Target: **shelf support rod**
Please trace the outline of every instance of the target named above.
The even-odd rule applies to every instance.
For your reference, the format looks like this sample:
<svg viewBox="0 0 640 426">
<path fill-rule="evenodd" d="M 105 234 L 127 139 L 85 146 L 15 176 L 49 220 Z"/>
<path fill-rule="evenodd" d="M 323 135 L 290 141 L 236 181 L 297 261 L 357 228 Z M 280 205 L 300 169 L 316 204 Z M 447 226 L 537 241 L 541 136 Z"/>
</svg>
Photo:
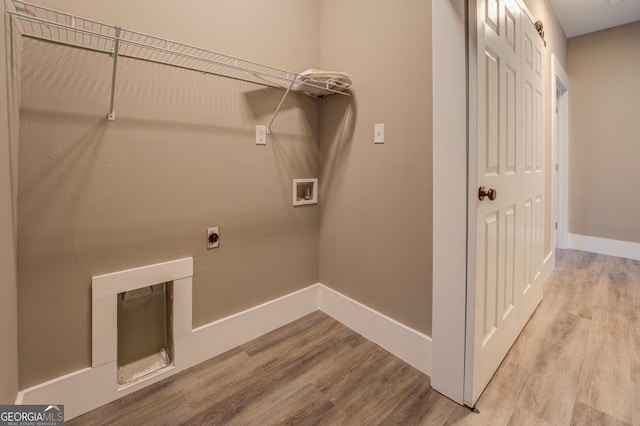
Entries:
<svg viewBox="0 0 640 426">
<path fill-rule="evenodd" d="M 114 121 L 115 119 L 114 103 L 115 95 L 115 91 L 117 68 L 117 63 L 119 54 L 119 50 L 120 38 L 121 27 L 117 26 L 115 28 L 115 36 L 113 56 L 112 82 L 111 88 L 110 103 L 110 108 L 108 116 L 108 121 Z"/>
<path fill-rule="evenodd" d="M 277 116 L 287 96 L 291 90 L 297 76 L 292 79 L 290 84 L 286 90 L 276 109 L 272 118 L 266 130 L 268 135 L 271 133 L 271 127 Z"/>
</svg>

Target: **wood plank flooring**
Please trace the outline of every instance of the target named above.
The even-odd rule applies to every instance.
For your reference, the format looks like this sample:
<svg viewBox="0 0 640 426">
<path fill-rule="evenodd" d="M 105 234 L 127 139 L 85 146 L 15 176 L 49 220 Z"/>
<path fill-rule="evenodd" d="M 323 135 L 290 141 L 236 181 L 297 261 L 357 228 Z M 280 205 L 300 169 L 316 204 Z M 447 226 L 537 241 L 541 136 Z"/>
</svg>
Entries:
<svg viewBox="0 0 640 426">
<path fill-rule="evenodd" d="M 558 251 L 558 266 L 546 284 L 544 299 L 512 348 L 477 404 L 480 414 L 474 414 L 432 390 L 428 377 L 324 314 L 316 312 L 193 368 L 67 422 L 71 425 L 211 424 L 250 425 L 312 424 L 331 425 L 522 425 L 537 424 L 560 425 L 640 425 L 640 262 L 576 251 Z"/>
<path fill-rule="evenodd" d="M 571 250 L 557 250 L 557 267 L 545 285 L 543 300 L 503 362 L 477 404 L 481 415 L 454 414 L 447 420 L 448 424 L 502 424 L 519 425 L 538 424 L 561 425 L 640 425 L 640 369 L 638 365 L 640 361 L 640 261 L 636 261 Z"/>
</svg>

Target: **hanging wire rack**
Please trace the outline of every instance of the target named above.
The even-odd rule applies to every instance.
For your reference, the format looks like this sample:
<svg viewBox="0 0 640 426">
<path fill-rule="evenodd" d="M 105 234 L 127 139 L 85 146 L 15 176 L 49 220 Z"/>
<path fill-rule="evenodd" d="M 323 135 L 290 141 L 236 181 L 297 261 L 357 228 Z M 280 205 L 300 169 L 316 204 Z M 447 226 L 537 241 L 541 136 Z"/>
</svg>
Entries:
<svg viewBox="0 0 640 426">
<path fill-rule="evenodd" d="M 105 53 L 113 56 L 113 65 L 109 120 L 115 120 L 115 88 L 119 56 L 128 57 L 182 68 L 286 90 L 267 128 L 268 132 L 289 92 L 301 93 L 318 99 L 332 94 L 349 95 L 342 87 L 327 82 L 300 77 L 297 73 L 250 61 L 168 39 L 158 37 L 89 19 L 18 0 L 11 0 L 15 10 L 7 10 L 18 24 L 22 35 L 51 42 Z"/>
</svg>

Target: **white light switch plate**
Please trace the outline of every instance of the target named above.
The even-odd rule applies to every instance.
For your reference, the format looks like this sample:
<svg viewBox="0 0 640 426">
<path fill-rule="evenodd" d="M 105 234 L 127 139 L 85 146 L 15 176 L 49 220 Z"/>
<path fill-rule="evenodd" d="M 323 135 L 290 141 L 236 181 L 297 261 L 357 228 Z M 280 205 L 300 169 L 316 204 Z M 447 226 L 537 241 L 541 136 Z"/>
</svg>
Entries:
<svg viewBox="0 0 640 426">
<path fill-rule="evenodd" d="M 382 123 L 380 124 L 375 124 L 374 127 L 374 143 L 379 144 L 385 143 L 384 142 L 384 124 Z"/>
<path fill-rule="evenodd" d="M 266 145 L 266 134 L 267 134 L 266 130 L 266 126 L 260 125 L 256 125 L 256 144 L 259 145 Z"/>
</svg>

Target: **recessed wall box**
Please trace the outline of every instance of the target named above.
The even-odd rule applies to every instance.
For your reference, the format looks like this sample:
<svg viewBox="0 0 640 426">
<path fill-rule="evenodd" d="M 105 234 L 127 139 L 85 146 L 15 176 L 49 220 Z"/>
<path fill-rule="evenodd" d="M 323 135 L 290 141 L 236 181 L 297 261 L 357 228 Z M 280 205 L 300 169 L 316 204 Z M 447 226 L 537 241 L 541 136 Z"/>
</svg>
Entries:
<svg viewBox="0 0 640 426">
<path fill-rule="evenodd" d="M 308 179 L 293 179 L 293 206 L 305 205 L 310 204 L 317 204 L 318 200 L 318 178 L 312 178 Z"/>
<path fill-rule="evenodd" d="M 173 281 L 134 289 L 119 293 L 117 299 L 117 377 L 119 386 L 123 386 L 142 379 L 155 372 L 173 365 L 174 354 L 173 337 Z"/>
</svg>

